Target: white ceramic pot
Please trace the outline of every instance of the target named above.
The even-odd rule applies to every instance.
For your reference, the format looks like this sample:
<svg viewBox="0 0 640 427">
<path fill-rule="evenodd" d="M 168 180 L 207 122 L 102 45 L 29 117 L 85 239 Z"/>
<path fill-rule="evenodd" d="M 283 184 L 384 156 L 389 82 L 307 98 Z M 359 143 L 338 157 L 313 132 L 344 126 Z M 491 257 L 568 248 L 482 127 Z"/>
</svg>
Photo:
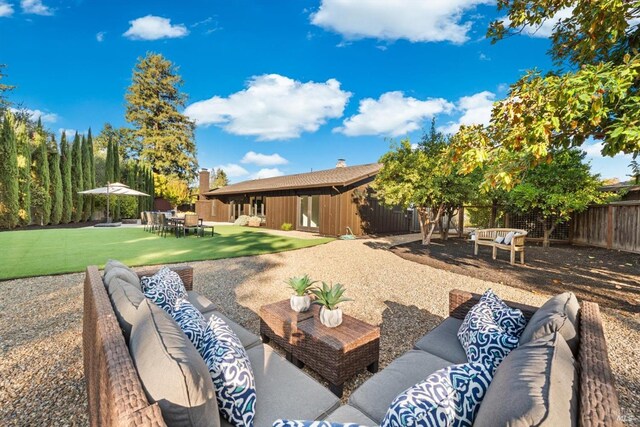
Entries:
<svg viewBox="0 0 640 427">
<path fill-rule="evenodd" d="M 322 324 L 326 326 L 331 328 L 339 326 L 342 322 L 342 312 L 341 308 L 337 308 L 333 310 L 331 310 L 323 306 L 320 310 L 319 317 Z"/>
<path fill-rule="evenodd" d="M 296 295 L 292 295 L 290 299 L 290 304 L 292 309 L 296 312 L 304 312 L 308 310 L 310 306 L 311 302 L 309 295 L 300 296 Z"/>
</svg>

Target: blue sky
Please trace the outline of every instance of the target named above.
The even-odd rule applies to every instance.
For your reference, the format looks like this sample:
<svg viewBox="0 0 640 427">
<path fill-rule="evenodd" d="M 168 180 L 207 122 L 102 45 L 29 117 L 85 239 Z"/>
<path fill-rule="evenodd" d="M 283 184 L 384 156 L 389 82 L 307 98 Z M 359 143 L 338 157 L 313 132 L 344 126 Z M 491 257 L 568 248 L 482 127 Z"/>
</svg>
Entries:
<svg viewBox="0 0 640 427">
<path fill-rule="evenodd" d="M 7 64 L 8 83 L 18 86 L 10 99 L 34 111 L 57 134 L 63 129 L 98 132 L 106 121 L 116 126 L 124 126 L 124 96 L 137 58 L 149 51 L 159 52 L 178 65 L 190 98 L 185 112 L 198 122 L 196 137 L 200 167 L 224 167 L 233 181 L 331 168 L 338 158 L 345 158 L 350 165 L 374 162 L 388 149 L 390 141 L 407 137 L 416 142 L 434 115 L 443 130 L 454 131 L 459 124 L 487 121 L 492 101 L 504 96 L 509 85 L 530 68 L 548 69 L 552 66 L 547 55 L 551 23 L 493 45 L 484 37 L 488 22 L 498 15 L 493 0 L 314 0 L 259 2 L 248 0 L 220 1 L 124 1 L 0 0 L 0 63 Z M 597 144 L 586 145 L 594 170 L 606 177 L 625 178 L 630 157 L 600 158 Z"/>
</svg>

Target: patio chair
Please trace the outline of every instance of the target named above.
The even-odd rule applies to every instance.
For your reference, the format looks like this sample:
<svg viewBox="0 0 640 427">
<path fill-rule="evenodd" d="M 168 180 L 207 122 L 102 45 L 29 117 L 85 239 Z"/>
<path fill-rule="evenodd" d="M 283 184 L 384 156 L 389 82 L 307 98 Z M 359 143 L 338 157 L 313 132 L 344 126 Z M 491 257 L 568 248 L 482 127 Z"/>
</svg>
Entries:
<svg viewBox="0 0 640 427">
<path fill-rule="evenodd" d="M 167 232 L 173 233 L 175 235 L 177 234 L 176 231 L 177 228 L 175 223 L 164 213 L 159 213 L 159 218 L 160 228 L 159 233 L 162 237 L 166 237 Z"/>
<path fill-rule="evenodd" d="M 183 233 L 191 230 L 195 230 L 196 234 L 201 237 L 204 237 L 204 228 L 201 220 L 199 219 L 197 214 L 185 214 L 184 220 Z"/>
</svg>

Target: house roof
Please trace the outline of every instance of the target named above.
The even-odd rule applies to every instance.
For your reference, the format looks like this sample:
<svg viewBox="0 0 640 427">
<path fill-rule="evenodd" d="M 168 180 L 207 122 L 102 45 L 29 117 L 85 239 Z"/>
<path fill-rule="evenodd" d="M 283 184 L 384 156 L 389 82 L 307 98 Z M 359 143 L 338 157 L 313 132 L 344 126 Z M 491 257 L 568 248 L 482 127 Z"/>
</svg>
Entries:
<svg viewBox="0 0 640 427">
<path fill-rule="evenodd" d="M 343 167 L 338 167 L 331 169 L 312 172 L 261 179 L 249 180 L 219 188 L 205 193 L 207 195 L 224 195 L 250 193 L 268 191 L 330 187 L 343 187 L 376 175 L 382 166 L 380 163 L 369 164 Z"/>
<path fill-rule="evenodd" d="M 605 185 L 599 188 L 601 191 L 620 192 L 618 191 L 625 190 L 630 192 L 635 191 L 640 191 L 640 185 L 632 183 L 632 181 L 626 181 L 624 182 L 620 182 L 615 184 Z"/>
</svg>

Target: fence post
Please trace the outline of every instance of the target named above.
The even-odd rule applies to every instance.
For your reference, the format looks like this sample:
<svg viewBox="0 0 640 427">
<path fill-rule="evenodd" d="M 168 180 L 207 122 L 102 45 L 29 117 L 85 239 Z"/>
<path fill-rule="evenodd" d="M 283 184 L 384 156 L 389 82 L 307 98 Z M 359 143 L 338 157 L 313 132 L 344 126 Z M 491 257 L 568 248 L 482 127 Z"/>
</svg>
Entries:
<svg viewBox="0 0 640 427">
<path fill-rule="evenodd" d="M 607 216 L 607 233 L 606 237 L 607 241 L 607 249 L 612 249 L 613 243 L 613 222 L 614 224 L 613 217 L 613 211 L 614 207 L 612 205 L 608 205 Z"/>
</svg>

